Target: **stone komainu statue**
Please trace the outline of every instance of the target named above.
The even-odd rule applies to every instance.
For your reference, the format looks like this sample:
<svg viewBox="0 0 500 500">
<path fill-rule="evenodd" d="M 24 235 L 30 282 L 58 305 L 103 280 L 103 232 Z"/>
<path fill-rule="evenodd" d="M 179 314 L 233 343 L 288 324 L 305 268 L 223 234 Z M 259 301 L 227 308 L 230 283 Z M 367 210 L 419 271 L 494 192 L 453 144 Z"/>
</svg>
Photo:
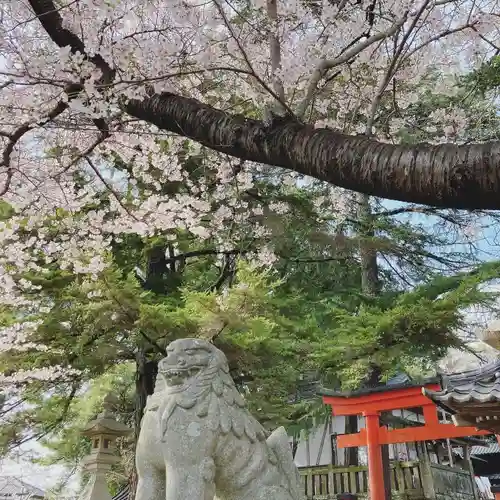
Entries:
<svg viewBox="0 0 500 500">
<path fill-rule="evenodd" d="M 179 339 L 169 344 L 167 357 L 160 361 L 158 379 L 154 393 L 148 400 L 137 445 L 136 458 L 138 477 L 136 500 L 212 500 L 216 498 L 222 500 L 299 500 L 303 496 L 300 491 L 298 470 L 294 464 L 286 432 L 281 426 L 266 439 L 265 430 L 248 411 L 229 374 L 228 364 L 225 355 L 209 342 L 199 339 Z"/>
</svg>

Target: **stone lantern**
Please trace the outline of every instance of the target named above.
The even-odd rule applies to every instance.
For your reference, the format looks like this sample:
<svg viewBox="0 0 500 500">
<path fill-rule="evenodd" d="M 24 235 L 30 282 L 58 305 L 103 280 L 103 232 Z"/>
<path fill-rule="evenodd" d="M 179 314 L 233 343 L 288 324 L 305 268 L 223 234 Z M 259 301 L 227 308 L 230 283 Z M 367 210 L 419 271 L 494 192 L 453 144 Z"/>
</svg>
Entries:
<svg viewBox="0 0 500 500">
<path fill-rule="evenodd" d="M 115 453 L 115 446 L 117 438 L 125 436 L 131 432 L 129 428 L 115 419 L 112 410 L 116 403 L 116 399 L 109 394 L 105 396 L 103 404 L 103 412 L 88 424 L 82 432 L 83 435 L 90 438 L 91 442 L 91 453 L 84 459 L 83 464 L 84 470 L 90 473 L 90 477 L 81 495 L 80 500 L 111 500 L 111 496 L 107 487 L 106 476 L 112 465 L 119 461 L 119 457 Z"/>
</svg>

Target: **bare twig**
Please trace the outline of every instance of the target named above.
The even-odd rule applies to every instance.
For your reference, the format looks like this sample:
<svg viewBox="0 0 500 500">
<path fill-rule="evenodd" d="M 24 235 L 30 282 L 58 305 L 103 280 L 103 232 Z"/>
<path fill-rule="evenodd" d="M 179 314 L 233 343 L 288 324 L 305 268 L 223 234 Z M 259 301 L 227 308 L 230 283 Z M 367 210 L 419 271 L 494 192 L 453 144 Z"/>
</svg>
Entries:
<svg viewBox="0 0 500 500">
<path fill-rule="evenodd" d="M 326 75 L 327 71 L 348 62 L 370 46 L 387 38 L 395 34 L 403 25 L 406 22 L 407 14 L 397 21 L 387 30 L 371 36 L 365 40 L 347 50 L 340 56 L 331 60 L 323 59 L 313 73 L 310 80 L 306 91 L 306 95 L 298 107 L 297 114 L 299 118 L 303 117 L 313 98 L 316 92 L 318 83 Z"/>
<path fill-rule="evenodd" d="M 110 134 L 109 131 L 104 131 L 99 134 L 95 141 L 91 144 L 82 152 L 77 155 L 69 164 L 64 167 L 62 171 L 58 173 L 56 177 L 60 176 L 78 163 L 81 159 L 88 159 L 87 157 L 92 154 L 96 147 L 98 146 L 108 138 Z"/>
<path fill-rule="evenodd" d="M 284 107 L 287 112 L 291 115 L 293 115 L 292 111 L 281 98 L 279 94 L 269 87 L 260 77 L 254 69 L 252 64 L 242 44 L 241 43 L 223 9 L 218 0 L 213 0 L 214 3 L 223 20 L 224 23 L 238 47 L 247 65 L 253 76 L 258 82 L 280 105 Z"/>
<path fill-rule="evenodd" d="M 123 203 L 120 196 L 114 189 L 106 180 L 102 175 L 98 168 L 95 165 L 90 158 L 86 156 L 85 159 L 89 166 L 104 185 L 109 192 L 111 193 L 118 203 L 127 214 L 132 218 L 137 221 L 139 220 L 132 214 L 129 210 Z"/>
<path fill-rule="evenodd" d="M 402 63 L 410 58 L 414 54 L 429 45 L 445 37 L 467 29 L 473 29 L 474 24 L 466 24 L 459 27 L 453 29 L 447 30 L 427 39 L 426 41 L 415 47 L 411 50 L 407 52 L 401 62 Z"/>
<path fill-rule="evenodd" d="M 371 136 L 376 113 L 382 96 L 398 68 L 398 61 L 404 49 L 409 38 L 416 26 L 419 20 L 427 8 L 431 0 L 426 0 L 422 5 L 414 17 L 408 29 L 404 34 L 401 41 L 397 47 L 383 79 L 380 83 L 372 103 L 369 114 L 366 126 L 365 133 L 367 136 Z"/>
<path fill-rule="evenodd" d="M 13 80 L 8 80 L 6 81 L 1 84 L 0 85 L 0 90 L 1 90 L 7 87 L 13 83 Z"/>
<path fill-rule="evenodd" d="M 483 35 L 482 35 L 474 25 L 470 25 L 471 28 L 482 40 L 493 48 L 495 49 L 495 50 L 497 56 L 500 52 L 500 47 L 489 40 Z"/>
</svg>

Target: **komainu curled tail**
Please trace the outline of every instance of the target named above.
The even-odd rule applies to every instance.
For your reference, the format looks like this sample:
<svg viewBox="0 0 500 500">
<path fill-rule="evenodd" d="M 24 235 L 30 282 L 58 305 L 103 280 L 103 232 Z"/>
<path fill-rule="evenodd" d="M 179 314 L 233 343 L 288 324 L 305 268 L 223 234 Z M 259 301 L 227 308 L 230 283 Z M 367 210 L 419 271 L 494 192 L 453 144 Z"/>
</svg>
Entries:
<svg viewBox="0 0 500 500">
<path fill-rule="evenodd" d="M 286 479 L 291 498 L 296 499 L 301 498 L 300 491 L 300 476 L 294 462 L 286 432 L 284 427 L 278 427 L 267 439 L 267 446 L 276 454 L 277 460 L 277 464 Z"/>
</svg>

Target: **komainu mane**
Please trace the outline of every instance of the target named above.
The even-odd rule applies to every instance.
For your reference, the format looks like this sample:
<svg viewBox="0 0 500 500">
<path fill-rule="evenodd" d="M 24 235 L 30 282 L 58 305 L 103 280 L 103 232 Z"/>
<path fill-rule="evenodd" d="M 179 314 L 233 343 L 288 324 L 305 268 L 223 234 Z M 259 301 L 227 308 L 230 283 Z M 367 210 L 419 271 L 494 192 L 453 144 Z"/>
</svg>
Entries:
<svg viewBox="0 0 500 500">
<path fill-rule="evenodd" d="M 209 342 L 199 339 L 178 339 L 167 347 L 167 356 L 159 364 L 159 373 L 155 392 L 148 400 L 137 446 L 136 459 L 138 478 L 136 500 L 212 500 L 216 498 L 222 500 L 299 500 L 301 496 L 298 472 L 294 464 L 286 433 L 282 427 L 274 431 L 266 440 L 266 431 L 248 411 L 230 376 L 226 356 Z"/>
</svg>

